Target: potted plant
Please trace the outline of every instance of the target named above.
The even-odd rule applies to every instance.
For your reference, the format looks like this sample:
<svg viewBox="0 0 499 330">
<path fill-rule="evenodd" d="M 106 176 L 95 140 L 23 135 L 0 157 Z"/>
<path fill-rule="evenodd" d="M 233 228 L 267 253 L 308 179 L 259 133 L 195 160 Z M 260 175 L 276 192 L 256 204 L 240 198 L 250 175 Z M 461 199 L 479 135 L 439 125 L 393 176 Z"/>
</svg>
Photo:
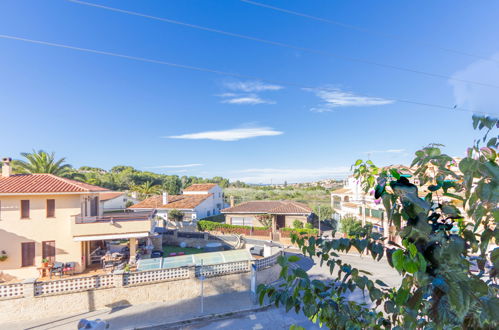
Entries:
<svg viewBox="0 0 499 330">
<path fill-rule="evenodd" d="M 47 258 L 43 258 L 42 261 L 42 267 L 48 267 L 49 261 Z"/>
<path fill-rule="evenodd" d="M 2 250 L 0 256 L 0 262 L 1 262 L 5 261 L 8 257 L 8 256 L 5 250 Z"/>
</svg>

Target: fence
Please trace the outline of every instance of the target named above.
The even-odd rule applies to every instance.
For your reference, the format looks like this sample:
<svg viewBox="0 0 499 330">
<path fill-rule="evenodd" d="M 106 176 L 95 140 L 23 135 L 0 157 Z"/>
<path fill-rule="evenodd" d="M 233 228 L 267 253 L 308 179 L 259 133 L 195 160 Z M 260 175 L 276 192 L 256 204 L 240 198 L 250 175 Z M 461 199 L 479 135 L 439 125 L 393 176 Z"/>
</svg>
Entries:
<svg viewBox="0 0 499 330">
<path fill-rule="evenodd" d="M 76 277 L 49 281 L 37 282 L 35 281 L 2 285 L 0 285 L 0 300 L 27 297 L 53 295 L 92 290 L 120 287 L 129 287 L 146 284 L 153 283 L 179 280 L 203 276 L 206 277 L 213 277 L 246 272 L 250 271 L 252 262 L 254 262 L 258 271 L 269 267 L 277 263 L 277 258 L 283 252 L 279 252 L 269 257 L 253 261 L 245 261 L 229 262 L 218 264 L 201 266 L 194 266 L 125 273 L 119 273 L 100 275 Z"/>
<path fill-rule="evenodd" d="M 110 274 L 105 275 L 82 277 L 78 277 L 51 281 L 39 282 L 35 282 L 34 287 L 34 296 L 56 294 L 70 292 L 84 291 L 94 289 L 109 288 L 115 286 L 114 275 Z"/>
<path fill-rule="evenodd" d="M 283 253 L 281 252 L 279 252 L 275 254 L 265 258 L 259 259 L 255 261 L 256 270 L 262 270 L 266 268 L 270 267 L 276 264 L 277 262 L 278 257 L 282 255 Z"/>
<path fill-rule="evenodd" d="M 196 277 L 204 276 L 205 277 L 212 277 L 227 274 L 237 273 L 242 272 L 248 272 L 250 269 L 250 263 L 246 261 L 241 261 L 237 262 L 230 262 L 221 264 L 209 265 L 201 267 L 199 266 L 196 267 Z"/>
<path fill-rule="evenodd" d="M 14 284 L 0 285 L 0 299 L 9 299 L 23 297 L 24 295 L 24 285 L 21 283 L 16 283 Z"/>
</svg>

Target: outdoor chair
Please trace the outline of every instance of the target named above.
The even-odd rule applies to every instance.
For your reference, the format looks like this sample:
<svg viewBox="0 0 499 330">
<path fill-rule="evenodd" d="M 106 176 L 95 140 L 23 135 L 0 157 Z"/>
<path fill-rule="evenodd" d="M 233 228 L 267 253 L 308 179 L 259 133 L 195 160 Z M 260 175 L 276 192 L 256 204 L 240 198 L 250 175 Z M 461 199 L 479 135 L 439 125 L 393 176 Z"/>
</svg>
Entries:
<svg viewBox="0 0 499 330">
<path fill-rule="evenodd" d="M 177 256 L 177 253 L 173 252 L 169 254 L 170 257 L 175 256 Z"/>
<path fill-rule="evenodd" d="M 75 271 L 76 263 L 74 262 L 69 262 L 67 263 L 66 263 L 63 269 L 63 273 L 67 275 L 74 275 Z"/>
<path fill-rule="evenodd" d="M 64 263 L 60 262 L 55 262 L 51 270 L 50 271 L 50 278 L 54 275 L 58 274 L 61 278 L 63 274 Z"/>
</svg>

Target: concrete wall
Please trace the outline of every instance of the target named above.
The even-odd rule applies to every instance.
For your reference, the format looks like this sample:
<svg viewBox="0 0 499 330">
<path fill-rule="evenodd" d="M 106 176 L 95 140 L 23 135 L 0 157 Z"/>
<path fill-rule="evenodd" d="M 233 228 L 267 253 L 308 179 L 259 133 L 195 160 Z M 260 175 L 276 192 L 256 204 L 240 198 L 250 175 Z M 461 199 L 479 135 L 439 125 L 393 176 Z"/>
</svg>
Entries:
<svg viewBox="0 0 499 330">
<path fill-rule="evenodd" d="M 77 271 L 81 270 L 82 246 L 80 242 L 74 242 L 71 233 L 71 224 L 74 215 L 79 215 L 86 202 L 84 195 L 40 195 L 18 196 L 0 196 L 0 250 L 6 250 L 8 257 L 7 261 L 0 262 L 0 278 L 6 279 L 38 277 L 38 272 L 36 267 L 40 267 L 42 258 L 42 241 L 55 241 L 56 255 L 56 261 L 67 262 L 73 261 L 78 263 Z M 22 242 L 35 242 L 35 267 L 21 267 L 21 246 Z M 20 219 L 20 200 L 30 200 L 30 219 Z M 55 218 L 46 218 L 46 199 L 55 199 Z"/>
<path fill-rule="evenodd" d="M 178 280 L 136 286 L 84 291 L 82 292 L 39 297 L 0 300 L 0 311 L 5 315 L 16 315 L 17 321 L 23 321 L 62 316 L 67 316 L 105 308 L 156 302 L 175 303 L 183 300 L 198 299 L 200 294 L 200 280 L 193 278 Z M 204 281 L 204 295 L 208 296 L 233 292 L 250 291 L 250 273 L 241 273 L 209 278 Z M 276 280 L 280 271 L 280 266 L 275 265 L 257 273 L 257 284 L 272 282 Z"/>
<path fill-rule="evenodd" d="M 232 218 L 243 217 L 252 217 L 253 219 L 253 226 L 256 227 L 263 227 L 263 226 L 257 218 L 258 214 L 251 214 L 247 213 L 249 214 L 225 214 L 226 223 L 228 224 L 232 224 Z M 298 215 L 286 215 L 285 218 L 285 226 L 288 227 L 293 227 L 293 221 L 296 219 L 300 220 L 302 223 L 306 224 L 307 222 L 307 218 L 306 216 Z"/>
</svg>

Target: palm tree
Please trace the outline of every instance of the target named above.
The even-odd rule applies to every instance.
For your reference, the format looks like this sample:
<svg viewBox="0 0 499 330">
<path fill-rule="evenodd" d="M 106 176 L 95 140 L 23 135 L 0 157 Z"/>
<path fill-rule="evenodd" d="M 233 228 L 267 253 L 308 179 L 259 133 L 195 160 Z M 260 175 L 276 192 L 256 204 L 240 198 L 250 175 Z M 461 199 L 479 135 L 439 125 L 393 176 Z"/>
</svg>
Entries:
<svg viewBox="0 0 499 330">
<path fill-rule="evenodd" d="M 161 189 L 161 185 L 154 185 L 152 181 L 147 181 L 140 185 L 134 185 L 131 189 L 132 191 L 136 191 L 137 192 L 141 195 L 145 197 L 159 193 Z"/>
<path fill-rule="evenodd" d="M 65 157 L 56 160 L 54 152 L 48 153 L 42 150 L 37 151 L 33 150 L 32 154 L 24 152 L 20 154 L 27 160 L 15 160 L 13 163 L 14 172 L 19 173 L 28 173 L 32 174 L 37 173 L 47 173 L 65 177 L 73 178 L 84 177 L 80 173 L 76 172 L 70 164 L 65 163 L 66 159 Z"/>
</svg>

